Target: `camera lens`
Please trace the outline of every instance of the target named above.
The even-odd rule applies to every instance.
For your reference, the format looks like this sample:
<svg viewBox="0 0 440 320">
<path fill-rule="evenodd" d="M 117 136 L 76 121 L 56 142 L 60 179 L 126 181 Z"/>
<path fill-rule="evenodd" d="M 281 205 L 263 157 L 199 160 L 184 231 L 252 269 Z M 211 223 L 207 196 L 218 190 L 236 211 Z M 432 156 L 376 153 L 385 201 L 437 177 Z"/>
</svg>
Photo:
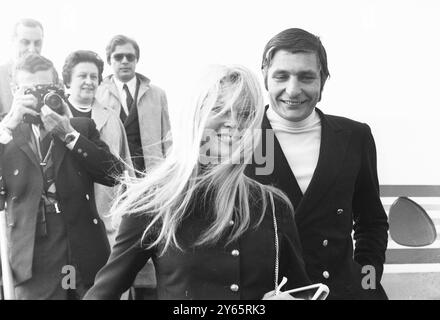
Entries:
<svg viewBox="0 0 440 320">
<path fill-rule="evenodd" d="M 45 95 L 44 100 L 44 104 L 46 105 L 54 111 L 58 113 L 60 113 L 62 109 L 63 101 L 62 97 L 56 93 L 49 93 Z"/>
</svg>

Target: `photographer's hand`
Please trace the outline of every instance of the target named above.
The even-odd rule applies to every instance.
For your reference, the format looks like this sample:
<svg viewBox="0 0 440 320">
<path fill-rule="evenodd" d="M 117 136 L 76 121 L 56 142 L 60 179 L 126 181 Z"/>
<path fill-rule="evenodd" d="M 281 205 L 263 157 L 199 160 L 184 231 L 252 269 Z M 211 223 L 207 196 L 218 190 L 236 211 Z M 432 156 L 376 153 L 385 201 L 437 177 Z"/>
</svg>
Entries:
<svg viewBox="0 0 440 320">
<path fill-rule="evenodd" d="M 43 106 L 41 110 L 41 119 L 47 132 L 50 132 L 59 137 L 63 142 L 66 135 L 67 134 L 75 131 L 73 127 L 71 126 L 69 118 L 67 115 L 60 115 L 53 111 L 47 106 Z"/>
<path fill-rule="evenodd" d="M 24 89 L 19 89 L 14 95 L 13 102 L 11 108 L 9 112 L 2 121 L 1 124 L 11 130 L 15 129 L 23 120 L 23 116 L 27 114 L 35 116 L 40 115 L 34 109 L 38 101 L 36 97 L 31 94 L 24 94 Z"/>
</svg>

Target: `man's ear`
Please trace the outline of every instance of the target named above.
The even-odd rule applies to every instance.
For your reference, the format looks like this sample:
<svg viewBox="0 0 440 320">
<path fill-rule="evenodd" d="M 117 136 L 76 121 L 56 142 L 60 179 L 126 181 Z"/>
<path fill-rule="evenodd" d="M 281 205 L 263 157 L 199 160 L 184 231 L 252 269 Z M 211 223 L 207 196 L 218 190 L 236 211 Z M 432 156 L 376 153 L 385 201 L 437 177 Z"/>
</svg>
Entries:
<svg viewBox="0 0 440 320">
<path fill-rule="evenodd" d="M 320 92 L 320 96 L 319 97 L 318 102 L 320 102 L 322 98 L 322 94 L 324 89 L 324 84 L 326 83 L 322 84 Z"/>
<path fill-rule="evenodd" d="M 267 68 L 263 68 L 262 71 L 264 82 L 264 86 L 267 91 L 268 91 L 268 86 L 267 79 L 268 75 L 267 72 Z"/>
</svg>

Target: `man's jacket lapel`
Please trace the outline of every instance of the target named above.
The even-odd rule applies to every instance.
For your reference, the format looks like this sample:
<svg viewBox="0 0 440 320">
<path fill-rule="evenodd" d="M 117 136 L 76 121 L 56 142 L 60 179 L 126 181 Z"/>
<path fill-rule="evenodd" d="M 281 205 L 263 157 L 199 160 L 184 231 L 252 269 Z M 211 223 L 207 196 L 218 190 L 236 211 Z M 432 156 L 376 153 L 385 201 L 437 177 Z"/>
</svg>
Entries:
<svg viewBox="0 0 440 320">
<path fill-rule="evenodd" d="M 321 119 L 321 127 L 322 125 L 320 152 L 316 169 L 315 170 L 312 179 L 296 212 L 297 218 L 301 219 L 302 214 L 311 211 L 315 205 L 319 204 L 320 199 L 324 196 L 335 181 L 342 167 L 343 161 L 345 157 L 351 133 L 349 130 L 344 130 L 337 124 L 329 121 L 325 115 L 317 107 L 316 109 Z"/>
<path fill-rule="evenodd" d="M 32 130 L 29 124 L 23 123 L 18 126 L 17 130 L 13 130 L 13 140 L 16 145 L 23 151 L 34 165 L 40 170 L 39 160 L 37 155 L 37 151 L 33 141 L 35 141 L 32 136 L 33 135 Z"/>
</svg>

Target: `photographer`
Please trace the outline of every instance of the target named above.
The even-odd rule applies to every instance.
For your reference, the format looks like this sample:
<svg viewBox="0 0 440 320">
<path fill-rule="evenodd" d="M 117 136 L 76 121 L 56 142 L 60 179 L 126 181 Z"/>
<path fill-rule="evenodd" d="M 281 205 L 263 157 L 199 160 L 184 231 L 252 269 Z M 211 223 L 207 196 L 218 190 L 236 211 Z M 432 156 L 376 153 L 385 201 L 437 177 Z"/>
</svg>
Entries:
<svg viewBox="0 0 440 320">
<path fill-rule="evenodd" d="M 29 54 L 19 60 L 14 71 L 13 77 L 16 87 L 11 110 L 0 123 L 0 161 L 6 193 L 6 204 L 8 232 L 8 245 L 10 249 L 10 265 L 14 275 L 15 295 L 16 299 L 74 299 L 81 298 L 87 288 L 92 285 L 96 273 L 106 262 L 109 252 L 109 246 L 103 222 L 99 218 L 94 199 L 93 182 L 109 185 L 115 184 L 114 176 L 122 173 L 123 166 L 110 152 L 107 145 L 99 139 L 99 134 L 93 121 L 85 118 L 69 118 L 68 108 L 63 100 L 64 95 L 57 87 L 59 80 L 52 62 L 37 54 Z"/>
</svg>

